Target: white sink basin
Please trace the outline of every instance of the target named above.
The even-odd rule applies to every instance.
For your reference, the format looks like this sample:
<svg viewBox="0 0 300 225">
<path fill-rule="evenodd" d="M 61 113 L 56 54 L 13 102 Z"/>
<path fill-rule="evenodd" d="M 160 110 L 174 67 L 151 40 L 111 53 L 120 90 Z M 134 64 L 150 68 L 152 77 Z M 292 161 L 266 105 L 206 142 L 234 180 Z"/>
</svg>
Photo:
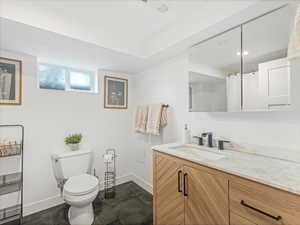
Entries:
<svg viewBox="0 0 300 225">
<path fill-rule="evenodd" d="M 183 145 L 179 146 L 169 148 L 172 149 L 176 150 L 178 153 L 182 153 L 192 155 L 196 157 L 202 158 L 206 160 L 217 160 L 227 157 L 225 156 L 220 154 L 205 150 L 205 149 L 198 147 L 200 148 L 194 147 Z"/>
</svg>

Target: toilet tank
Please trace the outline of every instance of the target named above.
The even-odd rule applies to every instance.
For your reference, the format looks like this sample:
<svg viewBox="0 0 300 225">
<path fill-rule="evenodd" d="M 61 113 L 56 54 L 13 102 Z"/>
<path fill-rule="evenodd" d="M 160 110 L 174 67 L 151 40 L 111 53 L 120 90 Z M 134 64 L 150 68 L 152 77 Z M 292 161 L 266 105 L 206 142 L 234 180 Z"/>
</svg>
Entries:
<svg viewBox="0 0 300 225">
<path fill-rule="evenodd" d="M 83 150 L 79 150 L 77 151 L 71 152 L 67 152 L 54 154 L 51 156 L 54 173 L 55 176 L 58 181 L 61 180 L 65 180 L 69 178 L 70 177 L 87 173 L 91 173 L 92 164 L 93 160 L 93 155 L 91 151 Z"/>
</svg>

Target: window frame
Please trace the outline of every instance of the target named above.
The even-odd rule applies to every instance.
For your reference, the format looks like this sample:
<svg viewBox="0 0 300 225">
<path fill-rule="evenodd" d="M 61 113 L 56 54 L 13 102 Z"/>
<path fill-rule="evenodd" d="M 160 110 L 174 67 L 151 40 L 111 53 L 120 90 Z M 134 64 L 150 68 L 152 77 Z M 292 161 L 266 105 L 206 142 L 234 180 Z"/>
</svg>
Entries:
<svg viewBox="0 0 300 225">
<path fill-rule="evenodd" d="M 70 67 L 63 66 L 59 65 L 46 63 L 40 62 L 37 67 L 37 75 L 38 77 L 37 82 L 38 80 L 37 85 L 39 89 L 48 90 L 59 91 L 72 92 L 89 93 L 93 94 L 97 94 L 99 90 L 98 89 L 98 77 L 96 71 L 92 71 L 81 69 L 77 69 Z M 43 88 L 40 87 L 40 72 L 39 68 L 41 65 L 63 69 L 66 71 L 65 78 L 65 90 L 59 90 Z M 80 72 L 82 73 L 89 74 L 90 78 L 90 82 L 91 90 L 87 90 L 73 89 L 71 88 L 70 77 L 71 72 Z"/>
</svg>

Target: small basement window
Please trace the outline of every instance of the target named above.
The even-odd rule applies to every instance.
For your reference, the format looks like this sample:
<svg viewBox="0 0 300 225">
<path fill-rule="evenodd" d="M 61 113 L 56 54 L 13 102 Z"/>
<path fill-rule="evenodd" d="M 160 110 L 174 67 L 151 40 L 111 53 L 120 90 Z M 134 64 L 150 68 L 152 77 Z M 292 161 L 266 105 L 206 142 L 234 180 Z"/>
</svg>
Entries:
<svg viewBox="0 0 300 225">
<path fill-rule="evenodd" d="M 39 88 L 44 89 L 60 90 L 71 91 L 78 91 L 83 92 L 98 93 L 97 78 L 95 72 L 80 70 L 53 65 L 47 64 L 39 64 L 38 68 L 39 72 L 38 74 L 39 78 Z"/>
<path fill-rule="evenodd" d="M 66 82 L 66 76 L 67 72 L 66 69 L 57 67 L 56 66 L 42 65 L 43 64 L 39 65 L 39 87 L 45 89 L 64 90 L 65 90 Z"/>
</svg>

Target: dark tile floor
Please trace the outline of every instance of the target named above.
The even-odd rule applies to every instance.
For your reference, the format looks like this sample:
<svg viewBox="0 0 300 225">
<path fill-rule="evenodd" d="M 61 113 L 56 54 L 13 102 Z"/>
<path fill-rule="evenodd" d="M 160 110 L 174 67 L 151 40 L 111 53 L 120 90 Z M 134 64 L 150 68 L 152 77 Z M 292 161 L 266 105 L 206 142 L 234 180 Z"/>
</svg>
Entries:
<svg viewBox="0 0 300 225">
<path fill-rule="evenodd" d="M 152 195 L 137 185 L 133 181 L 116 186 L 116 195 L 114 199 L 103 199 L 103 192 L 100 192 L 99 195 L 94 202 L 95 220 L 93 225 L 152 225 Z M 67 212 L 69 207 L 64 204 L 28 216 L 24 218 L 23 225 L 69 225 L 67 218 Z"/>
</svg>

